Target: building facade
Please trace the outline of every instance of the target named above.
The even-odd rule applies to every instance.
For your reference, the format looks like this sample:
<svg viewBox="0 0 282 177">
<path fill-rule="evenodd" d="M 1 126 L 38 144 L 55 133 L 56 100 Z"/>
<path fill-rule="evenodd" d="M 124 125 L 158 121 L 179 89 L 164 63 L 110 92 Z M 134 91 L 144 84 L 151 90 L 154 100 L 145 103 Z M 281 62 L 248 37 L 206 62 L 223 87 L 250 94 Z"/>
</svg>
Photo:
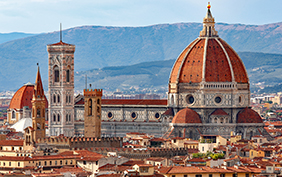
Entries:
<svg viewBox="0 0 282 177">
<path fill-rule="evenodd" d="M 84 108 L 84 137 L 101 137 L 101 106 L 102 90 L 100 89 L 96 90 L 98 89 L 91 90 L 93 89 L 85 89 L 84 92 L 84 97 L 85 103 Z"/>
<path fill-rule="evenodd" d="M 74 58 L 75 46 L 70 44 L 65 43 L 61 41 L 54 44 L 47 45 L 48 57 L 49 63 L 48 61 L 49 79 L 48 83 L 49 91 L 49 97 L 50 101 L 49 106 L 49 134 L 52 136 L 57 136 L 64 133 L 64 136 L 74 136 L 74 96 Z"/>
<path fill-rule="evenodd" d="M 203 21 L 203 29 L 200 33 L 199 37 L 187 46 L 179 56 L 172 69 L 169 80 L 168 105 L 173 108 L 176 114 L 170 125 L 172 130 L 169 136 L 183 136 L 195 139 L 199 139 L 200 135 L 220 135 L 226 138 L 230 138 L 230 132 L 235 132 L 242 135 L 244 139 L 249 139 L 255 135 L 267 134 L 264 129 L 264 125 L 260 115 L 250 108 L 250 96 L 249 81 L 246 69 L 242 61 L 236 52 L 223 40 L 219 36 L 214 26 L 215 22 L 208 5 L 207 13 Z"/>
</svg>

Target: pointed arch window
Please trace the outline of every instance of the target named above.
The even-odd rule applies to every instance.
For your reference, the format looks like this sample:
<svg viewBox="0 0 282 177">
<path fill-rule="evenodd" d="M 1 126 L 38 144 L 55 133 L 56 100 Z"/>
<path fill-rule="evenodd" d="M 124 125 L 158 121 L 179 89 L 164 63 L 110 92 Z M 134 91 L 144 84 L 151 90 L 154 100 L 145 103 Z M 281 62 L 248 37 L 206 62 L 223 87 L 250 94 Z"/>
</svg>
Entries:
<svg viewBox="0 0 282 177">
<path fill-rule="evenodd" d="M 41 110 L 40 112 L 40 108 L 37 108 L 37 112 L 36 117 L 41 117 L 40 114 Z"/>
<path fill-rule="evenodd" d="M 53 117 L 53 121 L 56 122 L 56 115 L 54 113 Z"/>
<path fill-rule="evenodd" d="M 12 111 L 12 119 L 15 119 L 16 118 L 15 111 Z"/>
<path fill-rule="evenodd" d="M 57 118 L 58 122 L 60 122 L 60 115 L 58 113 Z"/>
<path fill-rule="evenodd" d="M 70 102 L 69 101 L 68 98 L 69 98 L 67 94 L 66 97 L 66 103 Z"/>
<path fill-rule="evenodd" d="M 88 115 L 92 115 L 92 99 L 89 99 L 89 103 L 88 104 L 89 108 L 88 111 Z"/>
<path fill-rule="evenodd" d="M 60 103 L 60 95 L 58 95 L 57 98 L 58 103 Z"/>
<path fill-rule="evenodd" d="M 66 82 L 70 82 L 70 71 L 69 66 L 66 72 Z"/>
<path fill-rule="evenodd" d="M 59 68 L 56 64 L 54 67 L 54 82 L 59 82 L 60 80 Z"/>
<path fill-rule="evenodd" d="M 56 95 L 54 93 L 53 98 L 53 103 L 56 103 Z"/>
</svg>

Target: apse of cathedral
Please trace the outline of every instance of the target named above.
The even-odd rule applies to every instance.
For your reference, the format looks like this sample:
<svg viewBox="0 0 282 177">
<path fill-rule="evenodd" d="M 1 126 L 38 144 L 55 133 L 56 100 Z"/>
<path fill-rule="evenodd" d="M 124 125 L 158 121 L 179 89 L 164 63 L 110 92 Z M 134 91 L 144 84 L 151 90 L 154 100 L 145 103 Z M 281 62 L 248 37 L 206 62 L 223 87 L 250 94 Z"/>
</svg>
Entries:
<svg viewBox="0 0 282 177">
<path fill-rule="evenodd" d="M 61 41 L 47 46 L 49 66 L 49 99 L 48 120 L 49 136 L 57 136 L 62 135 L 70 137 L 74 136 L 99 137 L 115 137 L 124 136 L 129 132 L 136 132 L 145 133 L 159 137 L 182 137 L 195 139 L 199 139 L 200 135 L 220 135 L 226 138 L 230 137 L 231 132 L 237 134 L 241 134 L 244 139 L 249 139 L 255 135 L 264 135 L 270 137 L 264 129 L 264 125 L 260 116 L 250 106 L 250 96 L 249 81 L 246 69 L 242 61 L 236 52 L 223 40 L 219 37 L 218 33 L 215 29 L 215 21 L 211 12 L 211 6 L 208 5 L 207 13 L 203 20 L 203 28 L 198 38 L 189 44 L 178 57 L 173 66 L 170 74 L 168 88 L 168 100 L 109 99 L 102 99 L 102 89 L 88 89 L 84 90 L 84 95 L 79 95 L 74 98 L 74 58 L 75 46 Z M 11 102 L 9 115 L 12 121 L 21 117 L 12 112 L 18 111 L 11 105 L 18 105 L 17 100 L 24 95 L 31 97 L 29 90 L 31 90 L 28 85 L 23 88 L 28 91 L 24 94 L 19 95 L 17 92 Z M 31 108 L 31 103 L 26 104 Z M 19 111 L 22 107 L 18 106 Z"/>
</svg>

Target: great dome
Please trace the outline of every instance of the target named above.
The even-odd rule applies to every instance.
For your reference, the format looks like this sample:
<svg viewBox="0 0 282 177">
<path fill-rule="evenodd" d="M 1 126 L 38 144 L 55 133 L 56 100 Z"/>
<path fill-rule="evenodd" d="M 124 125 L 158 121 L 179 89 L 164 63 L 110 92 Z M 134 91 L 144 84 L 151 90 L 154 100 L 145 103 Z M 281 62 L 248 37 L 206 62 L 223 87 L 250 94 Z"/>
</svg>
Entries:
<svg viewBox="0 0 282 177">
<path fill-rule="evenodd" d="M 200 33 L 199 37 L 187 46 L 179 56 L 174 65 L 172 69 L 169 81 L 171 83 L 189 83 L 212 82 L 228 82 L 247 83 L 249 82 L 246 70 L 242 61 L 238 55 L 225 41 L 218 37 L 217 32 L 214 28 L 214 20 L 209 9 L 206 16 L 204 19 L 203 25 L 203 29 Z"/>
<path fill-rule="evenodd" d="M 189 46 L 185 48 L 176 61 L 172 70 L 170 78 L 170 82 L 175 83 L 199 83 L 203 81 L 208 82 L 230 82 L 234 81 L 238 83 L 248 83 L 248 78 L 246 70 L 243 63 L 240 58 L 237 54 L 225 41 L 220 38 L 210 38 L 200 37 L 192 42 Z"/>
<path fill-rule="evenodd" d="M 25 106 L 28 106 L 30 110 L 32 107 L 31 101 L 32 99 L 34 88 L 34 84 L 33 84 L 29 82 L 23 86 L 18 90 L 17 91 L 12 98 L 9 107 L 9 109 L 21 109 Z M 45 98 L 46 102 L 46 106 L 44 107 L 48 108 L 48 104 L 46 96 Z"/>
</svg>

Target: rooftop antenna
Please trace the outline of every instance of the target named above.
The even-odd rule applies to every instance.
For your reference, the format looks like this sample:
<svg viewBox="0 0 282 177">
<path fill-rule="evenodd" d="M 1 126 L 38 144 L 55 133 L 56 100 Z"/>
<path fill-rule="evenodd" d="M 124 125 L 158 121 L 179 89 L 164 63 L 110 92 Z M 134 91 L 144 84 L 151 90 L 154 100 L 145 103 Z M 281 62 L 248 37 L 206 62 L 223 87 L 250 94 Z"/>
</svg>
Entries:
<svg viewBox="0 0 282 177">
<path fill-rule="evenodd" d="M 62 42 L 62 23 L 60 23 L 60 42 Z"/>
</svg>

